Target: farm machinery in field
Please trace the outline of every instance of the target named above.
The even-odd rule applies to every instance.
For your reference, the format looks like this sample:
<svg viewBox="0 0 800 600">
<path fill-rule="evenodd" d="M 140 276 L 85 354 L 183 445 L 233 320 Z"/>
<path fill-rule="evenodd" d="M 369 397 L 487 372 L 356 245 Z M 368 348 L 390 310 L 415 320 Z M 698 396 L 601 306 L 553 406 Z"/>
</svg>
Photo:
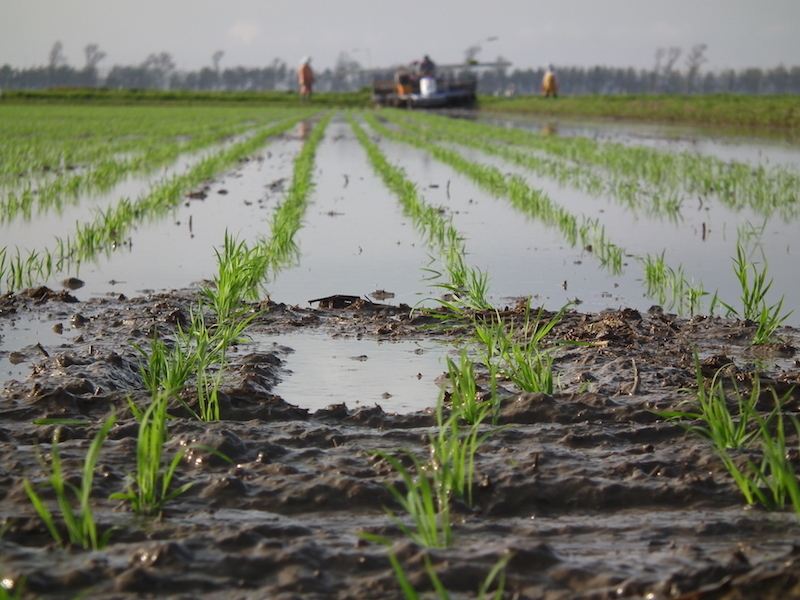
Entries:
<svg viewBox="0 0 800 600">
<path fill-rule="evenodd" d="M 372 95 L 373 100 L 377 105 L 412 108 L 470 106 L 475 104 L 478 80 L 477 69 L 483 67 L 503 68 L 511 63 L 480 63 L 437 66 L 436 74 L 420 74 L 415 65 L 398 67 L 392 71 L 373 72 Z"/>
</svg>

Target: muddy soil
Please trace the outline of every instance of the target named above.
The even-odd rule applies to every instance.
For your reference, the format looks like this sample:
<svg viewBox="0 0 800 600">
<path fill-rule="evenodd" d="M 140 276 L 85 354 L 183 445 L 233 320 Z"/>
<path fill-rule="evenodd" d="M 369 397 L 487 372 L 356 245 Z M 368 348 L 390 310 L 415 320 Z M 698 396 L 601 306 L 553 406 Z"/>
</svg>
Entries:
<svg viewBox="0 0 800 600">
<path fill-rule="evenodd" d="M 0 544 L 4 585 L 24 586 L 26 598 L 68 599 L 75 598 L 366 599 L 403 598 L 384 547 L 359 537 L 361 531 L 390 538 L 413 586 L 431 592 L 423 558 L 426 552 L 453 598 L 471 598 L 498 559 L 513 553 L 507 567 L 505 598 L 535 599 L 668 598 L 699 599 L 781 598 L 800 597 L 800 528 L 795 514 L 748 508 L 709 444 L 650 412 L 673 408 L 692 395 L 681 389 L 695 384 L 692 348 L 698 348 L 708 375 L 725 364 L 744 390 L 755 375 L 785 390 L 800 379 L 794 348 L 800 341 L 796 329 L 780 330 L 785 343 L 753 351 L 748 346 L 752 325 L 713 318 L 681 318 L 658 311 L 617 310 L 595 314 L 567 313 L 554 337 L 592 343 L 558 350 L 556 364 L 565 392 L 553 395 L 518 393 L 509 382 L 501 382 L 501 429 L 486 440 L 477 458 L 474 509 L 456 502 L 455 544 L 451 548 L 425 550 L 407 540 L 383 509 L 400 510 L 385 486 L 400 479 L 372 450 L 398 452 L 405 448 L 423 457 L 434 420 L 432 411 L 393 415 L 391 405 L 333 406 L 313 413 L 288 404 L 270 391 L 287 374 L 283 364 L 288 347 L 237 347 L 225 375 L 220 422 L 195 422 L 176 407 L 170 425 L 169 453 L 186 450 L 175 484 L 193 483 L 156 518 L 140 518 L 109 494 L 122 491 L 134 464 L 137 427 L 125 399 L 145 400 L 137 352 L 128 342 L 145 345 L 155 329 L 168 340 L 196 302 L 194 290 L 137 298 L 102 298 L 78 303 L 69 295 L 42 288 L 0 298 L 0 319 L 35 314 L 81 331 L 62 346 L 35 345 L 16 351 L 16 359 L 33 367 L 29 378 L 8 383 L 0 396 L 0 494 L 6 530 Z M 48 459 L 54 426 L 33 424 L 41 418 L 83 419 L 93 424 L 62 427 L 60 450 L 70 481 L 76 481 L 91 438 L 113 412 L 118 418 L 101 453 L 92 498 L 94 514 L 102 532 L 113 528 L 107 548 L 98 551 L 56 546 L 25 495 L 23 477 L 42 484 L 46 475 L 36 455 Z M 426 327 L 432 319 L 409 308 L 360 301 L 321 308 L 262 303 L 255 329 L 267 334 L 317 327 L 334 335 L 451 341 L 465 331 L 437 332 Z M 231 465 L 206 448 L 226 454 Z M 798 410 L 795 397 L 786 410 Z"/>
</svg>

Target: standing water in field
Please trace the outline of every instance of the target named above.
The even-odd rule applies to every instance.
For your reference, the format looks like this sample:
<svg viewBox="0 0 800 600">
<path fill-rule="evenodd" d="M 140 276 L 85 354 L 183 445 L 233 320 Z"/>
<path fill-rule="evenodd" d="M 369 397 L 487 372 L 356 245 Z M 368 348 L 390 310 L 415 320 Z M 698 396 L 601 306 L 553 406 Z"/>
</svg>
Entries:
<svg viewBox="0 0 800 600">
<path fill-rule="evenodd" d="M 742 315 L 730 256 L 750 286 L 766 262 L 775 281 L 768 302 L 786 293 L 786 312 L 797 303 L 780 269 L 797 266 L 794 237 L 797 167 L 776 171 L 670 152 L 651 153 L 653 144 L 597 144 L 593 139 L 536 136 L 405 111 L 356 111 L 347 115 L 287 113 L 260 126 L 272 109 L 219 109 L 200 118 L 245 124 L 244 138 L 210 145 L 208 158 L 142 190 L 134 202 L 110 198 L 102 216 L 88 210 L 67 247 L 68 268 L 40 260 L 54 254 L 5 252 L 2 282 L 18 292 L 0 295 L 0 470 L 2 582 L 11 597 L 174 598 L 349 598 L 367 600 L 400 597 L 401 567 L 410 586 L 425 595 L 433 574 L 454 597 L 471 597 L 497 573 L 509 598 L 783 598 L 796 596 L 800 567 L 796 545 L 800 514 L 793 453 L 798 438 L 787 418 L 796 407 L 798 330 L 779 328 L 780 339 L 753 345 L 756 325 L 748 320 L 679 316 L 668 311 L 691 311 L 712 287 Z M 711 434 L 713 416 L 684 413 L 705 402 L 729 416 L 727 438 Z M 156 121 L 192 117 L 193 109 L 153 107 L 141 114 Z M 63 151 L 92 164 L 91 136 Z M 257 278 L 264 287 L 243 306 L 246 288 Z M 68 515 L 77 514 L 85 526 L 64 531 Z M 70 508 L 74 484 L 87 492 Z M 415 498 L 429 508 L 413 515 Z"/>
<path fill-rule="evenodd" d="M 595 244 L 569 241 L 562 232 L 432 154 L 372 132 L 388 163 L 402 169 L 424 203 L 437 209 L 462 237 L 466 263 L 488 273 L 488 299 L 498 308 L 513 304 L 519 296 L 534 296 L 534 302 L 555 309 L 569 302 L 586 311 L 625 307 L 645 310 L 656 303 L 673 312 L 708 311 L 714 296 L 737 309 L 741 291 L 732 266 L 737 241 L 746 249 L 754 268 L 765 268 L 774 282 L 767 297 L 771 306 L 785 295 L 784 314 L 800 304 L 800 285 L 794 275 L 800 267 L 794 236 L 797 220 L 793 206 L 729 208 L 718 193 L 683 193 L 667 211 L 653 211 L 652 203 L 631 204 L 615 191 L 638 183 L 619 180 L 612 187 L 602 165 L 580 165 L 567 146 L 529 148 L 509 146 L 510 150 L 547 160 L 548 172 L 536 172 L 523 164 L 442 138 L 443 144 L 473 164 L 493 168 L 503 176 L 517 175 L 533 193 L 543 193 L 552 204 L 588 226 L 591 235 L 619 251 L 618 263 L 604 263 Z M 316 153 L 312 191 L 295 240 L 298 250 L 297 260 L 271 277 L 264 287 L 274 301 L 306 306 L 310 300 L 340 294 L 369 298 L 375 292 L 389 292 L 380 303 L 433 306 L 446 290 L 436 286 L 448 283 L 436 248 L 430 247 L 399 201 L 372 170 L 364 150 L 343 118 L 335 117 Z M 115 250 L 111 248 L 47 282 L 54 289 L 67 274 L 79 277 L 86 285 L 71 293 L 78 299 L 121 293 L 127 296 L 190 286 L 213 276 L 217 267 L 213 247 L 219 247 L 226 232 L 250 242 L 269 236 L 270 221 L 291 185 L 293 162 L 308 133 L 310 122 L 300 122 L 280 136 L 271 138 L 252 155 L 198 187 L 161 218 L 138 222 Z M 761 157 L 769 169 L 781 164 L 798 173 L 797 148 L 784 146 L 777 155 L 770 143 L 725 141 L 721 146 L 707 136 L 691 138 L 683 127 L 676 142 L 669 127 L 585 124 L 558 126 L 567 143 L 584 135 L 614 142 L 625 148 L 656 147 L 668 156 L 676 152 L 720 151 L 727 162 L 740 150 L 743 158 Z M 39 251 L 63 231 L 45 232 L 19 240 L 10 229 L 5 237 L 8 256 L 16 246 Z M 8 354 L 18 349 L 13 327 L 4 327 L 0 359 L 8 367 Z M 659 269 L 667 283 L 648 294 L 647 265 Z M 520 119 L 502 120 L 503 128 L 536 129 Z M 586 176 L 598 178 L 599 186 L 585 187 Z M 147 193 L 148 180 L 142 180 L 139 195 Z M 786 323 L 800 323 L 799 310 Z M 118 189 L 127 196 L 137 195 L 133 189 Z M 88 210 L 83 218 L 93 219 L 97 210 Z M 747 202 L 747 191 L 733 193 Z M 30 247 L 39 238 L 44 246 Z"/>
</svg>

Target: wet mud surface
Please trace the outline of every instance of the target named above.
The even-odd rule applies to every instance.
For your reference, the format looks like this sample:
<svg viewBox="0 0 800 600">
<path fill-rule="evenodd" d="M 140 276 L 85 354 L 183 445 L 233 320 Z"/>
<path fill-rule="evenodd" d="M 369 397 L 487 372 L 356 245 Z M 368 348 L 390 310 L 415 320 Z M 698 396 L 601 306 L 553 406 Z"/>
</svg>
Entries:
<svg viewBox="0 0 800 600">
<path fill-rule="evenodd" d="M 387 462 L 371 452 L 409 450 L 424 458 L 435 420 L 432 410 L 393 415 L 390 404 L 338 405 L 312 412 L 289 404 L 272 392 L 277 381 L 288 376 L 283 362 L 290 349 L 280 346 L 236 347 L 224 377 L 221 420 L 210 424 L 192 420 L 177 406 L 169 423 L 168 456 L 186 449 L 175 484 L 193 483 L 187 492 L 167 504 L 160 518 L 142 518 L 108 495 L 124 490 L 126 475 L 134 469 L 137 426 L 126 399 L 146 400 L 135 344 L 145 345 L 155 330 L 169 340 L 197 300 L 192 290 L 138 298 L 102 298 L 83 302 L 42 288 L 0 298 L 0 320 L 34 315 L 77 332 L 63 344 L 15 349 L 15 359 L 31 366 L 29 377 L 8 382 L 0 397 L 0 495 L 5 533 L 0 543 L 2 576 L 10 586 L 24 578 L 25 598 L 246 598 L 403 598 L 384 547 L 359 537 L 359 531 L 389 538 L 413 585 L 420 591 L 431 591 L 423 560 L 426 553 L 453 598 L 471 598 L 498 559 L 513 553 L 506 570 L 506 598 L 534 599 L 669 598 L 696 599 L 787 598 L 800 596 L 800 530 L 795 514 L 745 508 L 742 497 L 709 444 L 650 412 L 672 409 L 692 395 L 682 389 L 696 385 L 692 349 L 696 347 L 710 376 L 724 364 L 745 388 L 755 375 L 785 392 L 800 379 L 795 347 L 800 341 L 796 329 L 780 330 L 785 343 L 755 350 L 747 346 L 753 328 L 745 323 L 713 318 L 681 318 L 656 311 L 617 310 L 594 314 L 567 312 L 554 338 L 592 343 L 559 349 L 555 364 L 565 391 L 554 395 L 518 393 L 509 382 L 500 382 L 502 429 L 487 438 L 476 459 L 474 509 L 456 502 L 453 547 L 426 550 L 408 541 L 383 509 L 400 510 L 385 485 L 401 481 Z M 33 424 L 37 419 L 81 419 L 92 424 L 62 426 L 60 452 L 69 481 L 77 482 L 91 438 L 113 412 L 118 417 L 100 454 L 91 504 L 101 533 L 113 528 L 106 549 L 57 548 L 29 501 L 22 479 L 43 483 L 46 476 L 37 456 L 48 459 L 54 426 Z M 433 319 L 410 308 L 355 300 L 311 308 L 264 303 L 253 329 L 267 335 L 314 327 L 334 335 L 398 340 L 439 338 L 451 342 L 468 330 L 443 333 L 426 328 Z M 797 411 L 796 396 L 785 409 Z M 230 464 L 208 449 L 227 455 Z M 439 390 L 431 389 L 432 406 Z"/>
</svg>

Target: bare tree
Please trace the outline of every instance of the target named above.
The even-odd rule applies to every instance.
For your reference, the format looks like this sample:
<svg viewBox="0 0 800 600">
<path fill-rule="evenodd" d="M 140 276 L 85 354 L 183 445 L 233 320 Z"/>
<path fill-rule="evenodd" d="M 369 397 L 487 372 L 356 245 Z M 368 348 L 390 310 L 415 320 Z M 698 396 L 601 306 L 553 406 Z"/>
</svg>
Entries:
<svg viewBox="0 0 800 600">
<path fill-rule="evenodd" d="M 224 55 L 224 50 L 218 50 L 212 55 L 212 59 L 213 67 L 215 72 L 219 73 L 219 68 L 220 62 Z"/>
<path fill-rule="evenodd" d="M 86 64 L 85 69 L 87 72 L 96 70 L 98 64 L 106 57 L 106 53 L 99 50 L 98 44 L 89 44 L 84 49 L 86 60 Z"/>
<path fill-rule="evenodd" d="M 146 78 L 148 81 L 148 87 L 167 89 L 169 80 L 169 75 L 175 68 L 175 64 L 170 53 L 162 52 L 159 54 L 150 54 L 144 62 L 141 67 L 146 74 Z"/>
<path fill-rule="evenodd" d="M 51 70 L 55 70 L 59 67 L 66 65 L 67 61 L 63 53 L 63 43 L 57 40 L 53 45 L 49 53 L 48 65 Z"/>
<path fill-rule="evenodd" d="M 657 92 L 659 88 L 659 79 L 661 68 L 661 62 L 664 56 L 665 52 L 664 48 L 657 48 L 655 54 L 655 63 L 654 68 L 652 73 L 652 77 L 651 86 L 652 92 Z"/>
<path fill-rule="evenodd" d="M 683 51 L 680 47 L 671 47 L 665 50 L 665 61 L 662 69 L 661 78 L 661 86 L 667 93 L 677 91 L 674 82 L 675 76 L 680 74 L 675 73 L 674 66 Z"/>
<path fill-rule="evenodd" d="M 695 80 L 699 72 L 701 65 L 707 61 L 704 55 L 707 48 L 706 44 L 701 43 L 693 46 L 686 58 L 685 63 L 687 67 L 686 82 L 686 90 L 687 94 L 691 94 Z"/>
<path fill-rule="evenodd" d="M 671 47 L 666 50 L 666 60 L 664 64 L 663 70 L 664 76 L 669 76 L 672 72 L 675 64 L 679 58 L 683 50 L 679 47 Z"/>
</svg>

